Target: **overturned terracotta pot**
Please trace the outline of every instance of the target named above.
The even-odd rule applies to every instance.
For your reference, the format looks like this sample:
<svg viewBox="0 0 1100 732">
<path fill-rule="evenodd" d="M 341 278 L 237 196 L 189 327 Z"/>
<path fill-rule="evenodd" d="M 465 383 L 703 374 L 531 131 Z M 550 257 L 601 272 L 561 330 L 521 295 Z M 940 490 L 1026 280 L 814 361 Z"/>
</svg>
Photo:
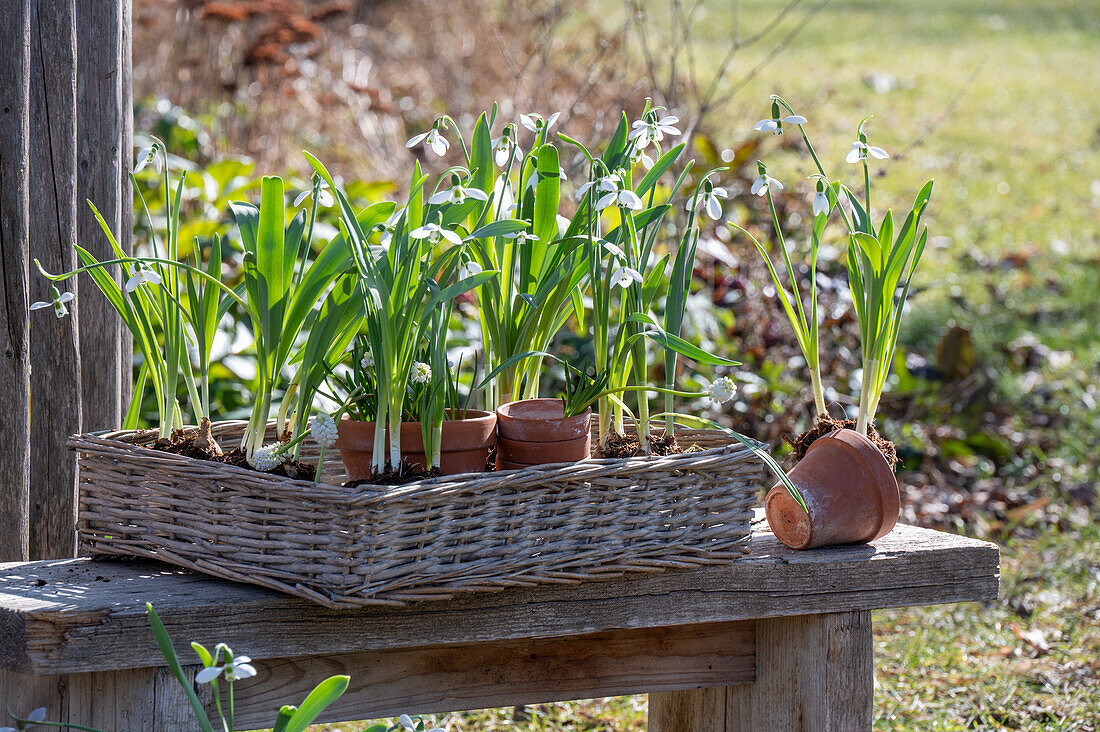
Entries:
<svg viewBox="0 0 1100 732">
<path fill-rule="evenodd" d="M 780 482 L 765 497 L 765 511 L 769 525 L 777 538 L 792 549 L 806 549 L 823 546 L 869 542 L 888 534 L 896 524 L 900 511 L 900 492 L 896 478 L 887 460 L 868 438 L 851 429 L 840 429 L 823 436 L 812 444 L 804 457 L 788 474 L 807 505 L 808 514 Z"/>
<path fill-rule="evenodd" d="M 580 415 L 564 417 L 564 404 L 558 399 L 531 399 L 504 404 L 497 408 L 497 469 L 501 470 L 536 465 L 578 461 L 589 457 L 591 446 L 591 409 Z"/>
<path fill-rule="evenodd" d="M 495 442 L 496 414 L 481 410 L 467 410 L 465 419 L 443 421 L 440 466 L 442 473 L 448 475 L 484 471 L 490 450 Z M 338 439 L 335 446 L 340 450 L 342 460 L 350 480 L 368 479 L 372 473 L 374 430 L 374 422 L 356 421 L 343 418 L 338 424 Z M 423 469 L 428 461 L 425 453 L 420 422 L 402 422 L 401 427 L 401 456 L 411 467 Z"/>
</svg>

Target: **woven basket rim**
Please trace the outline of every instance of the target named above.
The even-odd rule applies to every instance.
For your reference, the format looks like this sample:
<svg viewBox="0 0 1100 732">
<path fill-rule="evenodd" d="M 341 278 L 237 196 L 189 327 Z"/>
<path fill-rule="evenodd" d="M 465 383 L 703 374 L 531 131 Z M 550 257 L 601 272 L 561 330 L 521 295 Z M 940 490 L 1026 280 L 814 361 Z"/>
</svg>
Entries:
<svg viewBox="0 0 1100 732">
<path fill-rule="evenodd" d="M 156 437 L 158 431 L 154 428 L 134 430 L 102 430 L 71 435 L 66 442 L 68 449 L 79 453 L 86 444 L 132 449 L 139 448 L 147 451 L 158 460 L 167 460 L 179 464 L 202 463 L 232 475 L 240 475 L 267 480 L 291 487 L 335 492 L 353 504 L 375 500 L 381 497 L 392 498 L 410 494 L 453 488 L 470 483 L 500 484 L 502 475 L 528 476 L 541 473 L 549 479 L 577 474 L 607 475 L 616 472 L 634 472 L 643 467 L 666 469 L 673 467 L 687 470 L 718 455 L 747 453 L 746 458 L 753 459 L 752 451 L 722 430 L 681 428 L 677 435 L 729 439 L 729 444 L 661 456 L 638 456 L 626 458 L 588 458 L 581 461 L 538 465 L 516 470 L 480 472 L 447 475 L 396 485 L 382 485 L 364 484 L 354 487 L 321 481 L 315 482 L 275 475 L 238 466 L 199 459 L 184 455 L 155 450 L 140 443 L 139 439 Z M 241 419 L 212 422 L 213 429 L 228 431 L 248 424 Z M 198 429 L 194 426 L 184 425 L 183 430 Z M 756 439 L 748 438 L 759 446 L 764 445 Z"/>
</svg>

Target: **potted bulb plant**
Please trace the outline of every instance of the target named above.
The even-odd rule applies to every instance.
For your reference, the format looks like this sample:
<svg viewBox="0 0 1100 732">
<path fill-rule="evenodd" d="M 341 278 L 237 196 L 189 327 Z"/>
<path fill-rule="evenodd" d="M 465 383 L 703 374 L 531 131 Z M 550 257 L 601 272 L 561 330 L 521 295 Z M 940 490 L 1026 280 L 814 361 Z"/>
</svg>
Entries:
<svg viewBox="0 0 1100 732">
<path fill-rule="evenodd" d="M 774 282 L 778 298 L 794 330 L 809 370 L 817 416 L 813 426 L 793 442 L 797 463 L 787 476 L 798 492 L 783 484 L 773 487 L 764 501 L 768 522 L 776 536 L 791 548 L 802 549 L 835 544 L 869 542 L 886 534 L 895 526 L 900 510 L 900 492 L 893 470 L 897 458 L 892 444 L 878 436 L 872 423 L 894 357 L 901 319 L 912 278 L 927 241 L 927 229 L 920 231 L 920 220 L 931 194 L 933 181 L 924 184 L 903 222 L 897 225 L 890 210 L 876 227 L 870 205 L 870 159 L 888 159 L 885 149 L 869 144 L 863 119 L 845 161 L 863 167 L 863 200 L 846 185 L 829 178 L 804 130 L 805 121 L 781 98 L 772 96 L 771 118 L 759 121 L 754 129 L 781 135 L 785 128 L 797 127 L 817 168 L 810 242 L 808 304 L 804 304 L 772 195 L 783 185 L 771 177 L 761 161 L 752 192 L 766 199 L 790 288 L 788 292 L 765 247 L 755 236 L 736 224 L 730 225 L 750 238 L 764 260 Z M 862 356 L 861 392 L 857 419 L 837 420 L 828 414 L 822 390 L 818 356 L 819 330 L 816 285 L 817 254 L 823 233 L 834 210 L 846 228 L 848 280 L 859 331 Z"/>
</svg>

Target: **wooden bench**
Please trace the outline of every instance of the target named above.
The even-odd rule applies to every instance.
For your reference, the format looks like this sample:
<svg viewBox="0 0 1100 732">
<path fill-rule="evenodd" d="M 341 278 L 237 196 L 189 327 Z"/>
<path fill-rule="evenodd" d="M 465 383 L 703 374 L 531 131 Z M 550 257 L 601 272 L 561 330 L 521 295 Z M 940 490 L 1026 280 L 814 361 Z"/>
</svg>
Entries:
<svg viewBox="0 0 1100 732">
<path fill-rule="evenodd" d="M 649 727 L 659 732 L 711 732 L 739 730 L 857 730 L 871 727 L 873 678 L 871 609 L 997 598 L 1000 554 L 994 544 L 904 525 L 873 545 L 840 547 L 799 553 L 786 549 L 758 522 L 748 557 L 725 567 L 630 576 L 562 587 L 511 590 L 396 608 L 335 611 L 264 589 L 209 578 L 151 562 L 81 559 L 0 564 L 0 667 L 0 696 L 19 714 L 46 705 L 51 719 L 96 726 L 115 732 L 165 732 L 195 728 L 184 696 L 163 664 L 148 624 L 143 603 L 153 602 L 186 662 L 195 658 L 187 644 L 194 639 L 211 647 L 220 641 L 253 658 L 260 675 L 238 685 L 237 720 L 239 729 L 270 727 L 280 702 L 297 703 L 316 682 L 338 672 L 352 675 L 351 687 L 321 719 L 340 721 L 649 692 Z"/>
</svg>

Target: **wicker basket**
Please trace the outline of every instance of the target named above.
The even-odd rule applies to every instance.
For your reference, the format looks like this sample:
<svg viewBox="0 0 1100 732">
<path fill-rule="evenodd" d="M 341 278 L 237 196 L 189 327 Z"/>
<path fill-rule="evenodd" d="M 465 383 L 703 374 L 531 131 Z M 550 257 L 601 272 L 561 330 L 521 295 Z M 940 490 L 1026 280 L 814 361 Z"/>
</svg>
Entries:
<svg viewBox="0 0 1100 732">
<path fill-rule="evenodd" d="M 726 562 L 744 554 L 762 466 L 753 453 L 716 430 L 684 430 L 676 435 L 683 445 L 697 444 L 702 450 L 665 457 L 599 460 L 505 472 L 451 476 L 395 487 L 342 487 L 342 466 L 335 456 L 324 463 L 321 483 L 315 484 L 147 449 L 157 435 L 151 431 L 75 435 L 68 444 L 80 454 L 79 532 L 84 553 L 150 557 L 218 577 L 269 587 L 336 608 L 450 598 L 462 592 L 575 582 L 635 571 L 656 571 Z M 239 444 L 244 422 L 224 422 L 214 425 L 214 435 L 224 446 Z"/>
</svg>

